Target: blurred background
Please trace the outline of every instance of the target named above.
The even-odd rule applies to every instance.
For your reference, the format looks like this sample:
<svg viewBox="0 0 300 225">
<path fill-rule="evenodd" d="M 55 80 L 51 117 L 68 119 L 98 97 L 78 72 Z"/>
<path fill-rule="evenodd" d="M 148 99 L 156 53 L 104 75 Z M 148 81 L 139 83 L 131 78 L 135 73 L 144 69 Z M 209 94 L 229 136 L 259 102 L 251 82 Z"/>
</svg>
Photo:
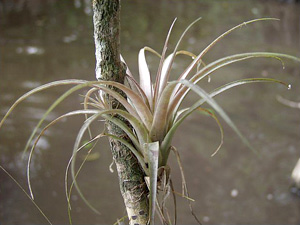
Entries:
<svg viewBox="0 0 300 225">
<path fill-rule="evenodd" d="M 207 90 L 237 79 L 256 77 L 277 78 L 293 85 L 291 91 L 277 84 L 254 84 L 237 87 L 215 98 L 261 155 L 260 159 L 245 146 L 233 131 L 223 121 L 225 132 L 224 145 L 215 157 L 210 156 L 218 145 L 220 137 L 218 128 L 214 121 L 203 115 L 194 114 L 183 124 L 173 143 L 180 152 L 191 197 L 196 200 L 193 204 L 195 212 L 204 224 L 300 224 L 300 198 L 290 192 L 290 175 L 300 155 L 300 116 L 299 109 L 290 108 L 279 103 L 276 96 L 300 102 L 300 65 L 284 59 L 285 69 L 275 59 L 253 59 L 232 65 L 213 74 L 209 84 L 206 80 L 199 84 Z M 183 30 L 194 20 L 201 16 L 202 20 L 191 29 L 184 39 L 181 48 L 197 54 L 221 33 L 240 23 L 254 18 L 269 17 L 279 17 L 280 21 L 257 22 L 237 30 L 217 44 L 203 59 L 207 63 L 230 54 L 257 51 L 269 51 L 286 53 L 300 57 L 300 5 L 294 1 L 256 0 L 243 1 L 157 0 L 122 0 L 121 27 L 121 43 L 122 53 L 132 72 L 137 75 L 137 57 L 140 47 L 149 46 L 160 52 L 170 25 L 174 18 L 178 17 L 170 42 L 171 51 Z M 0 0 L 0 119 L 4 116 L 8 109 L 19 96 L 35 87 L 48 82 L 63 79 L 95 79 L 94 70 L 95 64 L 91 0 Z M 39 142 L 31 165 L 33 189 L 37 203 L 54 224 L 68 224 L 67 206 L 64 190 L 64 175 L 67 162 L 71 155 L 73 144 L 84 118 L 77 117 L 65 120 L 51 128 Z M 74 190 L 72 197 L 72 216 L 74 224 L 111 224 L 126 214 L 120 192 L 116 173 L 110 173 L 109 169 L 112 159 L 108 144 L 105 139 L 94 151 L 94 159 L 86 163 L 78 178 L 79 184 L 87 199 L 100 211 L 101 215 L 94 214 L 83 202 Z M 0 131 L 0 162 L 26 190 L 26 160 L 22 159 L 22 151 L 31 132 L 40 118 L 54 100 L 66 91 L 67 87 L 58 87 L 34 95 L 17 107 Z M 44 219 L 25 195 L 4 172 L 0 170 L 0 224 L 47 224 Z M 81 108 L 82 97 L 78 93 L 67 99 L 49 115 L 45 124 L 68 111 Z M 196 224 L 186 201 L 178 196 L 178 224 Z M 180 192 L 180 172 L 172 155 L 170 162 L 176 190 Z M 178 57 L 173 71 L 175 79 L 188 63 L 186 57 Z M 154 73 L 157 67 L 157 59 L 149 55 L 148 60 Z M 196 98 L 195 94 L 187 97 L 186 105 L 190 105 Z M 102 126 L 100 122 L 98 127 L 93 128 L 101 132 Z M 79 164 L 84 157 L 84 153 L 78 159 Z"/>
</svg>

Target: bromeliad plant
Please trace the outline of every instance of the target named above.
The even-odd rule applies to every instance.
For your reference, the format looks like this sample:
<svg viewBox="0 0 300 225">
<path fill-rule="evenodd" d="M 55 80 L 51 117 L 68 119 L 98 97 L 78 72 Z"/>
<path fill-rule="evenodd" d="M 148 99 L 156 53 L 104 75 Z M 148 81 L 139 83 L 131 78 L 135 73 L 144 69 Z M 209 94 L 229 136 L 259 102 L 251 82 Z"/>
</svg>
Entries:
<svg viewBox="0 0 300 225">
<path fill-rule="evenodd" d="M 79 171 L 75 172 L 75 162 L 76 154 L 88 144 L 106 136 L 118 140 L 129 148 L 137 158 L 146 176 L 145 180 L 150 192 L 150 222 L 153 223 L 155 210 L 157 210 L 162 218 L 164 217 L 162 210 L 155 208 L 158 188 L 165 190 L 171 186 L 167 166 L 169 155 L 172 148 L 179 158 L 178 153 L 172 145 L 172 140 L 178 128 L 187 117 L 196 111 L 203 112 L 215 119 L 220 129 L 221 135 L 221 141 L 213 156 L 221 148 L 223 141 L 223 129 L 216 115 L 211 110 L 201 107 L 205 102 L 233 129 L 246 145 L 252 148 L 225 112 L 213 98 L 217 95 L 229 89 L 240 85 L 258 82 L 271 82 L 284 85 L 289 88 L 290 86 L 281 81 L 267 78 L 255 78 L 238 80 L 224 85 L 208 93 L 198 85 L 198 82 L 209 76 L 215 71 L 233 63 L 253 58 L 274 58 L 280 61 L 285 58 L 300 62 L 300 59 L 289 55 L 269 52 L 251 52 L 232 55 L 219 59 L 208 64 L 204 64 L 202 60 L 206 53 L 223 38 L 235 30 L 245 25 L 260 21 L 277 20 L 272 18 L 264 18 L 245 22 L 236 26 L 219 36 L 197 55 L 187 51 L 179 51 L 179 45 L 186 33 L 199 19 L 193 22 L 182 34 L 173 52 L 167 56 L 167 48 L 174 21 L 169 31 L 161 54 L 148 47 L 141 49 L 138 56 L 139 78 L 139 83 L 127 68 L 127 85 L 111 81 L 62 80 L 43 85 L 27 93 L 18 99 L 9 110 L 0 123 L 0 128 L 7 117 L 18 104 L 31 95 L 49 88 L 62 85 L 75 85 L 54 102 L 43 116 L 31 135 L 25 148 L 26 152 L 40 127 L 49 113 L 59 104 L 75 91 L 85 88 L 90 88 L 84 98 L 84 109 L 70 112 L 59 117 L 46 126 L 38 136 L 30 151 L 27 170 L 29 191 L 33 200 L 33 194 L 30 181 L 30 161 L 36 145 L 39 139 L 48 128 L 63 118 L 75 115 L 86 115 L 86 119 L 78 134 L 66 172 L 66 195 L 69 203 L 71 189 L 68 191 L 67 178 L 69 166 L 71 167 L 73 182 L 71 186 L 75 185 L 85 201 L 75 181 Z M 91 138 L 88 143 L 81 145 L 83 136 L 88 130 L 91 124 L 97 121 L 101 117 L 120 127 L 129 137 L 130 142 L 104 132 Z M 178 54 L 183 54 L 193 58 L 190 64 L 176 80 L 170 80 L 171 70 L 175 59 Z M 160 61 L 154 81 L 152 79 L 145 56 L 146 51 L 153 53 L 159 57 Z M 187 95 L 191 90 L 199 95 L 199 100 L 189 107 L 182 109 L 181 105 Z M 103 95 L 109 95 L 117 99 L 124 109 L 112 109 Z M 120 90 L 125 94 L 126 98 L 114 90 L 109 87 Z M 188 195 L 184 190 L 182 195 Z M 91 97 L 96 93 L 96 97 Z"/>
</svg>

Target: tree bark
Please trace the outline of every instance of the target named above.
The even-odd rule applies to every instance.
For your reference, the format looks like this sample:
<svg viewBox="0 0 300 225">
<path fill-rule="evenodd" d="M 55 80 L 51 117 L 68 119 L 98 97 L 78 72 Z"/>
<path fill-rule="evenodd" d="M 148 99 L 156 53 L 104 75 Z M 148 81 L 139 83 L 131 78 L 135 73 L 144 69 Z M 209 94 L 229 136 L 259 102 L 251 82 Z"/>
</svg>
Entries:
<svg viewBox="0 0 300 225">
<path fill-rule="evenodd" d="M 93 0 L 93 8 L 94 14 L 93 18 L 94 26 L 94 32 L 96 63 L 96 76 L 98 80 L 102 80 L 115 81 L 123 84 L 127 68 L 120 62 L 120 40 L 119 36 L 120 18 L 120 0 Z M 148 203 L 148 190 L 144 180 L 145 175 L 138 161 L 132 152 L 126 147 L 119 142 L 112 139 L 110 139 L 111 150 L 118 174 L 121 193 L 123 197 L 129 220 L 131 225 L 142 224 L 147 224 L 149 208 Z M 107 122 L 107 128 L 109 133 L 125 139 L 129 141 L 124 132 L 118 127 L 111 123 Z M 104 96 L 112 108 L 120 108 L 120 104 L 114 99 L 109 96 Z"/>
</svg>

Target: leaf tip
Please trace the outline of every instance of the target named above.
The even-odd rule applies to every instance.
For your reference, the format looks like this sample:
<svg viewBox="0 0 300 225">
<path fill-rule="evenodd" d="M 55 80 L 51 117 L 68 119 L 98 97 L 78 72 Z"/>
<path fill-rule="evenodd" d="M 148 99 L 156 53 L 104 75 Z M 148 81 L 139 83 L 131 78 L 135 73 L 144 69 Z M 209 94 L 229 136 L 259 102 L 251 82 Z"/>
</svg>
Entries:
<svg viewBox="0 0 300 225">
<path fill-rule="evenodd" d="M 33 201 L 34 201 L 34 196 L 31 190 L 30 191 L 30 196 Z"/>
</svg>

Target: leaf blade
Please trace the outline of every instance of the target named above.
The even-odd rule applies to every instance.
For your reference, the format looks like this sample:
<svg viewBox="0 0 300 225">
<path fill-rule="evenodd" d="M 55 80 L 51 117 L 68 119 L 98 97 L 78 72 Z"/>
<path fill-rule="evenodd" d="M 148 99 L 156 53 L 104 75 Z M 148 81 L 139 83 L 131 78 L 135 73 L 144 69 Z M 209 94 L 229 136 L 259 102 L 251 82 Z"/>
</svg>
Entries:
<svg viewBox="0 0 300 225">
<path fill-rule="evenodd" d="M 30 91 L 26 93 L 17 99 L 5 115 L 0 122 L 0 129 L 6 119 L 17 105 L 23 101 L 27 98 L 36 93 L 47 89 L 53 87 L 64 85 L 76 84 L 88 82 L 85 80 L 79 80 L 72 79 L 68 80 L 64 80 L 56 81 L 45 84 Z"/>
<path fill-rule="evenodd" d="M 149 223 L 150 225 L 154 225 L 155 209 L 155 205 L 157 193 L 157 182 L 158 168 L 159 148 L 159 142 L 154 142 L 150 143 L 145 143 L 145 147 L 143 148 L 147 149 L 147 159 L 149 164 L 150 176 L 150 184 L 149 191 L 150 189 L 149 214 Z"/>
</svg>

